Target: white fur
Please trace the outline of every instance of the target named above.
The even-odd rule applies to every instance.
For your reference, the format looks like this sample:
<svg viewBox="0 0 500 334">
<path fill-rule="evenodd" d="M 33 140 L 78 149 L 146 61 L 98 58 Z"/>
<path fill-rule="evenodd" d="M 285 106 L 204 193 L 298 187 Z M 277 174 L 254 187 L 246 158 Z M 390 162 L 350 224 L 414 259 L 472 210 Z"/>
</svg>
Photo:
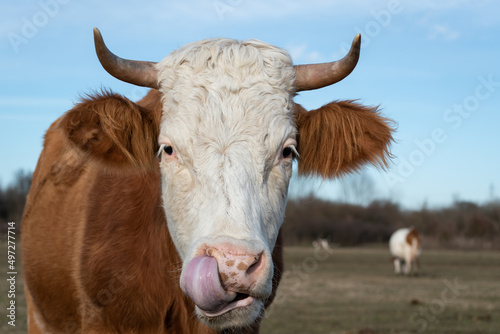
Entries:
<svg viewBox="0 0 500 334">
<path fill-rule="evenodd" d="M 418 267 L 418 258 L 421 254 L 421 250 L 420 243 L 415 240 L 412 244 L 409 244 L 406 239 L 408 234 L 411 232 L 412 228 L 401 228 L 394 232 L 391 237 L 389 243 L 390 252 L 394 257 L 395 274 L 400 274 L 402 269 L 401 263 L 403 259 L 405 262 L 404 269 L 404 273 L 407 275 L 411 273 L 412 269 L 416 271 Z"/>
<path fill-rule="evenodd" d="M 314 240 L 312 244 L 315 250 L 331 250 L 330 244 L 329 243 L 327 239 L 317 238 L 319 239 Z"/>
<path fill-rule="evenodd" d="M 270 259 L 284 215 L 289 181 L 292 171 L 292 160 L 279 157 L 283 148 L 295 144 L 296 130 L 293 113 L 293 93 L 294 71 L 290 57 L 285 51 L 262 42 L 253 40 L 244 42 L 226 39 L 212 39 L 186 45 L 168 56 L 158 64 L 160 89 L 163 96 L 163 111 L 159 144 L 173 146 L 175 154 L 169 156 L 163 152 L 161 165 L 163 199 L 170 232 L 185 266 L 205 244 L 227 243 L 250 251 L 261 252 Z M 272 264 L 269 260 L 266 273 L 254 288 L 254 293 L 265 298 L 271 291 Z M 248 320 L 241 316 L 230 324 L 248 325 Z M 254 310 L 254 318 L 259 315 L 260 310 Z"/>
</svg>

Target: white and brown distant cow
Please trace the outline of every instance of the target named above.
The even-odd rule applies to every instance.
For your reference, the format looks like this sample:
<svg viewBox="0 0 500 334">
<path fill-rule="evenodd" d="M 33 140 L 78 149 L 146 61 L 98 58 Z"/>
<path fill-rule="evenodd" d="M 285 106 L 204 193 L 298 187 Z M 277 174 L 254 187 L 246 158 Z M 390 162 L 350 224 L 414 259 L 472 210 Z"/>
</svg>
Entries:
<svg viewBox="0 0 500 334">
<path fill-rule="evenodd" d="M 109 73 L 121 80 L 153 89 L 137 104 L 117 94 L 106 92 L 88 97 L 53 123 L 45 135 L 44 147 L 35 172 L 23 219 L 23 258 L 30 333 L 230 333 L 256 333 L 266 308 L 273 300 L 283 269 L 280 230 L 283 220 L 293 159 L 297 159 L 300 173 L 332 177 L 352 171 L 367 163 L 385 165 L 392 131 L 386 119 L 380 116 L 375 108 L 369 108 L 352 101 L 333 102 L 309 112 L 293 101 L 296 92 L 320 88 L 340 81 L 354 69 L 359 55 L 361 38 L 357 36 L 348 55 L 340 61 L 322 64 L 294 66 L 284 50 L 256 40 L 211 39 L 189 44 L 172 53 L 159 63 L 125 60 L 114 55 L 105 46 L 99 31 L 95 30 L 96 50 L 101 63 Z"/>
<path fill-rule="evenodd" d="M 399 229 L 393 233 L 389 241 L 390 252 L 393 256 L 393 260 L 396 274 L 400 274 L 402 271 L 402 267 L 404 267 L 404 273 L 408 276 L 411 272 L 418 273 L 418 258 L 421 253 L 421 245 L 419 233 L 415 228 L 411 227 L 409 228 L 403 228 Z"/>
<path fill-rule="evenodd" d="M 328 240 L 323 238 L 318 238 L 312 242 L 313 248 L 316 250 L 325 250 L 330 251 L 331 249 L 330 244 Z"/>
</svg>

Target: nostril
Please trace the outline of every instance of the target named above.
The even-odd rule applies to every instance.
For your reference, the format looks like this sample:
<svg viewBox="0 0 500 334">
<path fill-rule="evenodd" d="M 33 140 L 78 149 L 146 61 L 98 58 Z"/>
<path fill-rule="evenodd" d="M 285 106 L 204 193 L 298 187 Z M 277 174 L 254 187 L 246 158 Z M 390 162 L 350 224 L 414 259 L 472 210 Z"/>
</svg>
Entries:
<svg viewBox="0 0 500 334">
<path fill-rule="evenodd" d="M 255 286 L 266 279 L 268 266 L 267 258 L 264 251 L 253 252 L 243 248 L 231 247 L 221 245 L 217 247 L 211 246 L 203 249 L 205 256 L 215 258 L 217 263 L 219 280 L 225 290 L 234 292 L 247 293 Z"/>
<path fill-rule="evenodd" d="M 263 262 L 263 254 L 261 253 L 256 256 L 255 257 L 255 262 L 249 266 L 246 272 L 247 275 L 251 275 L 252 274 L 260 268 Z"/>
</svg>

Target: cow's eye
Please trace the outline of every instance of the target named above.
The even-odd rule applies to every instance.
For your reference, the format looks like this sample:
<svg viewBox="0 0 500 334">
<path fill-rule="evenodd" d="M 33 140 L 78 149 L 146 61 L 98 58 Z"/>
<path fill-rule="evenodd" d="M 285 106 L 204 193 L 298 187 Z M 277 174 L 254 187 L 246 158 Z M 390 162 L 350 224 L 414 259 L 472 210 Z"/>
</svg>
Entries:
<svg viewBox="0 0 500 334">
<path fill-rule="evenodd" d="M 284 146 L 281 152 L 281 154 L 280 158 L 284 160 L 288 160 L 299 156 L 296 149 L 294 144 L 291 144 Z"/>
<path fill-rule="evenodd" d="M 292 138 L 288 138 L 285 142 L 282 148 L 280 156 L 280 159 L 285 160 L 289 160 L 295 157 L 299 156 L 295 146 L 297 145 L 297 141 Z"/>
<path fill-rule="evenodd" d="M 174 150 L 172 146 L 168 145 L 165 145 L 163 148 L 164 151 L 167 155 L 172 156 L 174 154 Z"/>
<path fill-rule="evenodd" d="M 288 146 L 284 148 L 282 152 L 282 158 L 286 159 L 287 158 L 291 157 L 293 153 L 293 150 L 291 146 Z"/>
</svg>

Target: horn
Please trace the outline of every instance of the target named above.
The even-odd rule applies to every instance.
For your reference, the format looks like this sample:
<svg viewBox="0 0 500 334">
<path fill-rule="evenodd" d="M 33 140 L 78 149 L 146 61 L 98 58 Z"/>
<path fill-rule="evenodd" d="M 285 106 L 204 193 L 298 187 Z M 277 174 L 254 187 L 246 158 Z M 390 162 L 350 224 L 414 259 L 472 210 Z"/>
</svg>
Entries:
<svg viewBox="0 0 500 334">
<path fill-rule="evenodd" d="M 293 66 L 296 72 L 295 86 L 297 91 L 312 90 L 328 86 L 340 81 L 349 75 L 354 69 L 359 59 L 361 42 L 361 35 L 357 34 L 352 43 L 349 53 L 343 58 L 337 61 L 326 63 L 317 64 L 297 65 Z"/>
<path fill-rule="evenodd" d="M 109 74 L 122 81 L 136 85 L 153 88 L 159 88 L 157 80 L 157 70 L 155 66 L 158 63 L 143 61 L 137 61 L 120 58 L 111 52 L 104 43 L 101 33 L 97 28 L 93 28 L 96 53 L 102 66 Z"/>
</svg>

